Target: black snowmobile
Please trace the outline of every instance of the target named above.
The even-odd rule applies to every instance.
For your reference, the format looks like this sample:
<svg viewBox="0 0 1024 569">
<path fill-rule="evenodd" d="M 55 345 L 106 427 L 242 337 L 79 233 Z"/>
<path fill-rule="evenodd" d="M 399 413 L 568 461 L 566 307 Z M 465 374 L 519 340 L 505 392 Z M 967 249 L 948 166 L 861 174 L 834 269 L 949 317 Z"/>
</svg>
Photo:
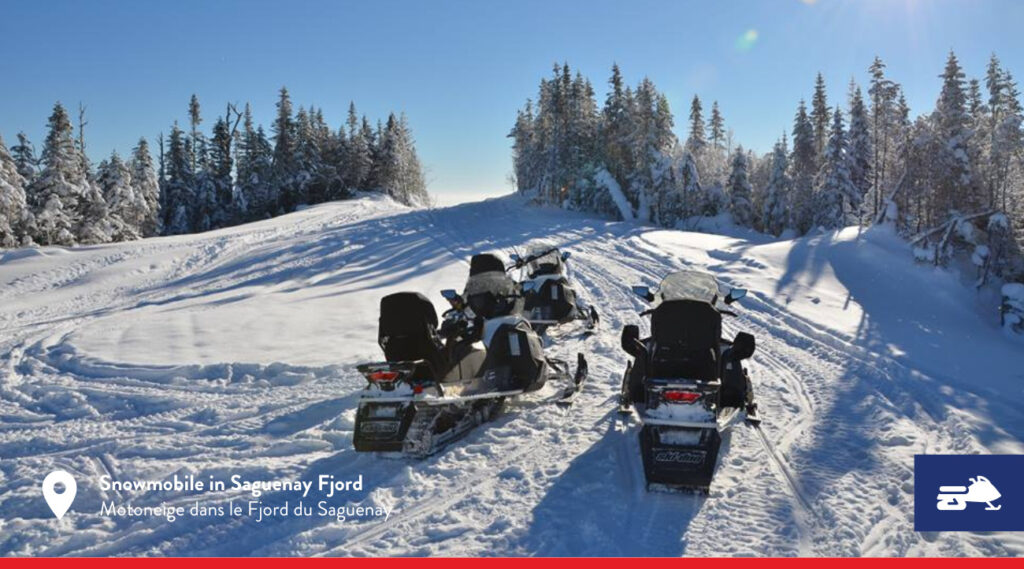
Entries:
<svg viewBox="0 0 1024 569">
<path fill-rule="evenodd" d="M 548 327 L 582 320 L 589 331 L 599 323 L 598 311 L 592 306 L 586 306 L 579 297 L 568 278 L 567 263 L 571 252 L 560 252 L 558 248 L 537 248 L 524 258 L 512 254 L 514 265 L 510 268 L 520 269 L 520 281 L 525 297 L 525 312 L 531 324 L 542 335 Z"/>
<path fill-rule="evenodd" d="M 517 284 L 506 273 L 502 261 L 491 255 L 478 255 L 473 258 L 469 278 L 462 296 L 453 290 L 441 291 L 453 308 L 446 311 L 440 328 L 432 302 L 416 292 L 396 293 L 382 298 L 378 340 L 387 361 L 356 366 L 368 381 L 356 414 L 354 445 L 357 451 L 401 452 L 418 458 L 433 454 L 478 425 L 494 418 L 503 409 L 506 399 L 541 389 L 549 379 L 564 380 L 568 385 L 557 400 L 568 401 L 580 390 L 588 372 L 584 356 L 579 353 L 576 373 L 570 377 L 569 367 L 564 361 L 545 358 L 539 336 L 521 316 L 523 297 Z"/>
<path fill-rule="evenodd" d="M 653 305 L 640 315 L 651 315 L 651 337 L 641 339 L 637 325 L 625 325 L 621 339 L 623 349 L 634 358 L 624 373 L 619 411 L 628 412 L 635 406 L 643 426 L 639 435 L 642 458 L 648 487 L 708 492 L 713 475 L 721 442 L 721 430 L 741 411 L 751 423 L 759 423 L 749 377 L 741 362 L 754 354 L 755 340 L 749 333 L 741 332 L 731 342 L 721 337 L 721 315 L 736 315 L 718 303 L 731 304 L 746 294 L 744 289 L 732 289 L 722 298 L 719 284 L 712 275 L 696 271 L 682 271 L 666 276 L 654 293 L 644 286 L 633 287 L 633 292 Z"/>
</svg>

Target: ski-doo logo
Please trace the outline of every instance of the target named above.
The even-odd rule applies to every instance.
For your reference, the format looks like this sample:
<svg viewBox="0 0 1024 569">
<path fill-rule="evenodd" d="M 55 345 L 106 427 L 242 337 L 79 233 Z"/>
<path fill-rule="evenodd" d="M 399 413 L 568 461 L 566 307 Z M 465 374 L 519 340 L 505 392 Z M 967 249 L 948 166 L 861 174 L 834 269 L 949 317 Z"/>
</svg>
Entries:
<svg viewBox="0 0 1024 569">
<path fill-rule="evenodd" d="M 654 457 L 655 462 L 670 463 L 695 464 L 700 464 L 704 462 L 706 455 L 706 451 L 694 450 L 655 450 Z"/>
<path fill-rule="evenodd" d="M 361 426 L 362 431 L 367 434 L 393 434 L 398 432 L 399 428 L 399 423 L 395 421 L 377 421 L 373 422 L 368 422 Z"/>
<path fill-rule="evenodd" d="M 914 525 L 916 531 L 1024 531 L 1024 488 L 1020 482 L 1020 472 L 1024 470 L 1024 455 L 915 455 Z"/>
</svg>

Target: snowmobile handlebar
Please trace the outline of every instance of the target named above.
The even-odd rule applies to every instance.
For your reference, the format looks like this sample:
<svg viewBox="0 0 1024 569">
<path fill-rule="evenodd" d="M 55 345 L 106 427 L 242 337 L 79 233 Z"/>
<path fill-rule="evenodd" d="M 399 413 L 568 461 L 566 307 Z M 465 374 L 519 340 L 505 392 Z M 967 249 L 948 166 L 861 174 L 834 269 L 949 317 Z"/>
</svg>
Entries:
<svg viewBox="0 0 1024 569">
<path fill-rule="evenodd" d="M 558 251 L 558 247 L 553 247 L 540 253 L 536 253 L 525 258 L 520 258 L 513 263 L 513 264 L 506 268 L 506 271 L 521 268 L 527 264 L 535 260 L 543 257 L 551 253 Z"/>
</svg>

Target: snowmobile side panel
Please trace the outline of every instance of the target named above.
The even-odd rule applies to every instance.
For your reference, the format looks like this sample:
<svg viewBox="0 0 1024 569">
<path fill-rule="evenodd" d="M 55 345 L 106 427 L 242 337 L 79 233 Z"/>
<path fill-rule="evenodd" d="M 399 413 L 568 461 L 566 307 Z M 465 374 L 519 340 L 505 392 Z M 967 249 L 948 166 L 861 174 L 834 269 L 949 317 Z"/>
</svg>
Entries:
<svg viewBox="0 0 1024 569">
<path fill-rule="evenodd" d="M 449 383 L 468 380 L 472 378 L 479 377 L 486 357 L 486 350 L 481 347 L 477 347 L 471 346 L 462 354 L 457 359 L 456 363 L 448 371 L 442 379 L 442 383 Z"/>
</svg>

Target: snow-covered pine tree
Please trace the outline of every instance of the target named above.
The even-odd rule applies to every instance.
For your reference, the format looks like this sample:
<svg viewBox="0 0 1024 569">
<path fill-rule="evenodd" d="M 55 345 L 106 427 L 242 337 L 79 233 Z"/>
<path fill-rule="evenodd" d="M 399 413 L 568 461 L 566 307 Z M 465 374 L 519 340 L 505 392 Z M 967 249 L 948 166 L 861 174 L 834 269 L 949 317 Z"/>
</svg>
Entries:
<svg viewBox="0 0 1024 569">
<path fill-rule="evenodd" d="M 130 165 L 131 177 L 131 186 L 136 196 L 141 197 L 145 206 L 139 226 L 141 237 L 152 237 L 160 234 L 162 221 L 160 211 L 160 192 L 159 183 L 150 153 L 148 143 L 145 138 L 141 138 L 133 151 Z"/>
<path fill-rule="evenodd" d="M 306 108 L 300 106 L 295 117 L 295 150 L 293 162 L 295 168 L 292 199 L 295 205 L 311 203 L 309 194 L 315 178 L 317 174 L 320 149 L 316 147 L 316 142 L 310 114 Z"/>
<path fill-rule="evenodd" d="M 349 143 L 347 126 L 343 123 L 337 130 L 334 136 L 333 152 L 330 159 L 334 166 L 337 186 L 333 191 L 335 195 L 330 199 L 345 199 L 350 197 L 350 187 L 347 180 L 351 166 L 348 162 L 350 144 Z"/>
<path fill-rule="evenodd" d="M 632 92 L 625 84 L 618 65 L 613 63 L 611 76 L 609 80 L 609 88 L 602 112 L 602 162 L 620 187 L 627 187 L 629 173 L 633 171 L 633 154 L 630 148 L 634 102 Z M 537 133 L 543 145 L 543 121 Z M 538 117 L 542 122 L 543 116 Z"/>
<path fill-rule="evenodd" d="M 738 146 L 732 160 L 730 176 L 726 187 L 729 198 L 730 209 L 734 222 L 745 227 L 751 227 L 753 220 L 752 189 L 749 181 L 747 156 L 742 146 Z"/>
<path fill-rule="evenodd" d="M 817 166 L 821 164 L 829 137 L 829 129 L 831 117 L 830 109 L 827 102 L 826 86 L 822 73 L 819 72 L 816 77 L 815 86 L 812 101 L 810 119 L 813 127 L 816 161 Z"/>
<path fill-rule="evenodd" d="M 706 138 L 707 142 L 702 153 L 694 156 L 702 181 L 703 194 L 698 214 L 713 216 L 728 207 L 726 194 L 724 188 L 729 171 L 730 159 L 727 148 L 729 136 L 717 101 L 713 101 L 706 128 L 707 134 Z"/>
<path fill-rule="evenodd" d="M 424 179 L 419 161 L 414 150 L 410 132 L 404 116 L 400 118 L 390 114 L 382 135 L 380 155 L 378 166 L 380 188 L 402 204 L 422 204 L 426 202 L 427 197 Z"/>
<path fill-rule="evenodd" d="M 834 229 L 843 227 L 851 220 L 860 219 L 858 214 L 861 202 L 861 193 L 852 181 L 847 153 L 848 149 L 842 114 L 837 107 L 833 115 L 832 127 L 820 170 L 815 182 L 815 224 L 826 229 Z"/>
<path fill-rule="evenodd" d="M 426 178 L 416 148 L 412 132 L 404 112 L 399 117 L 400 148 L 403 156 L 400 180 L 407 203 L 415 205 L 425 205 L 429 203 L 429 197 L 426 187 Z"/>
<path fill-rule="evenodd" d="M 367 183 L 372 166 L 371 145 L 366 136 L 366 132 L 360 125 L 366 122 L 364 115 L 362 123 L 357 115 L 354 103 L 350 102 L 347 119 L 348 135 L 348 145 L 346 151 L 346 162 L 347 168 L 344 179 L 346 187 L 351 190 L 363 190 L 368 188 Z"/>
<path fill-rule="evenodd" d="M 250 214 L 249 219 L 262 219 L 277 214 L 280 201 L 279 188 L 274 185 L 273 162 L 273 148 L 262 126 L 256 128 L 249 152 L 250 164 L 246 183 L 249 190 L 248 196 L 251 200 Z"/>
<path fill-rule="evenodd" d="M 751 200 L 753 213 L 751 227 L 760 232 L 764 232 L 763 220 L 761 213 L 764 209 L 766 188 L 771 175 L 773 153 L 767 153 L 763 155 L 759 155 L 752 150 L 747 150 L 748 174 L 749 181 L 752 188 Z"/>
<path fill-rule="evenodd" d="M 316 165 L 313 178 L 307 189 L 307 199 L 312 203 L 319 203 L 344 197 L 339 168 L 343 159 L 341 148 L 342 143 L 335 135 L 327 124 L 321 108 L 311 110 L 310 117 L 312 136 L 312 145 L 318 152 L 314 159 Z"/>
<path fill-rule="evenodd" d="M 871 103 L 870 111 L 872 159 L 871 170 L 872 178 L 871 191 L 872 219 L 877 219 L 891 188 L 890 178 L 892 170 L 889 166 L 899 138 L 896 134 L 897 111 L 896 104 L 899 87 L 885 76 L 885 65 L 877 55 L 869 69 L 871 81 L 868 93 Z"/>
<path fill-rule="evenodd" d="M 814 219 L 813 189 L 816 172 L 816 156 L 814 138 L 814 128 L 806 111 L 805 101 L 801 100 L 794 120 L 793 135 L 793 148 L 790 162 L 792 186 L 790 202 L 790 226 L 797 230 L 800 234 L 805 234 L 813 225 Z"/>
<path fill-rule="evenodd" d="M 110 238 L 114 241 L 126 241 L 140 238 L 149 213 L 149 206 L 143 194 L 137 192 L 132 180 L 130 168 L 115 151 L 108 161 L 103 161 L 97 171 L 97 183 L 109 210 Z"/>
<path fill-rule="evenodd" d="M 80 202 L 89 190 L 89 182 L 83 170 L 70 120 L 64 108 L 58 101 L 49 119 L 49 130 L 41 156 L 42 168 L 35 180 L 31 183 L 27 192 L 36 222 L 37 233 L 34 240 L 44 245 L 73 245 L 76 241 L 75 231 L 80 221 Z"/>
<path fill-rule="evenodd" d="M 280 210 L 285 213 L 292 211 L 298 202 L 295 187 L 295 180 L 296 170 L 294 162 L 296 154 L 295 129 L 295 124 L 292 114 L 292 106 L 290 97 L 286 87 L 281 87 L 279 94 L 279 99 L 277 105 L 277 113 L 272 130 L 274 137 L 273 170 L 273 184 L 278 188 L 279 206 Z"/>
<path fill-rule="evenodd" d="M 698 96 L 694 95 L 691 104 L 689 117 L 690 121 L 689 133 L 685 145 L 685 149 L 696 157 L 701 155 L 707 143 L 702 105 Z"/>
<path fill-rule="evenodd" d="M 162 208 L 164 233 L 172 235 L 194 232 L 194 205 L 195 201 L 194 180 L 189 153 L 186 148 L 185 136 L 175 121 L 168 139 L 168 150 L 166 158 L 166 177 L 161 192 L 163 199 Z"/>
<path fill-rule="evenodd" d="M 701 183 L 697 160 L 690 152 L 684 152 L 679 175 L 681 199 L 682 203 L 680 218 L 684 219 L 702 213 L 705 198 Z"/>
<path fill-rule="evenodd" d="M 636 111 L 634 117 L 632 142 L 634 169 L 630 176 L 630 193 L 635 202 L 637 220 L 659 222 L 659 214 L 658 207 L 661 202 L 661 195 L 675 188 L 671 168 L 671 151 L 677 140 L 672 130 L 673 120 L 666 97 L 657 91 L 653 83 L 648 78 L 644 78 L 636 90 Z"/>
<path fill-rule="evenodd" d="M 29 244 L 31 240 L 29 235 L 30 223 L 25 191 L 25 179 L 18 170 L 17 164 L 0 136 L 0 248 L 11 248 Z"/>
<path fill-rule="evenodd" d="M 244 221 L 263 219 L 276 213 L 278 200 L 276 190 L 272 183 L 272 168 L 273 152 L 270 144 L 261 126 L 257 128 L 253 123 L 251 107 L 247 104 L 243 113 L 243 128 L 239 159 L 237 169 L 237 194 L 234 199 L 234 209 L 239 220 Z"/>
<path fill-rule="evenodd" d="M 767 233 L 778 236 L 784 231 L 789 222 L 789 199 L 792 186 L 788 171 L 788 149 L 785 133 L 782 138 L 774 147 L 771 160 L 771 170 L 768 182 L 765 188 L 765 194 L 762 211 L 762 226 Z"/>
<path fill-rule="evenodd" d="M 950 52 L 942 77 L 943 85 L 932 118 L 937 137 L 940 142 L 939 154 L 935 158 L 935 169 L 943 173 L 936 181 L 930 218 L 933 222 L 943 220 L 954 212 L 967 213 L 980 206 L 979 196 L 974 192 L 968 144 L 970 133 L 970 118 L 968 113 L 964 73 L 954 53 Z"/>
<path fill-rule="evenodd" d="M 570 132 L 570 136 L 573 152 L 573 184 L 570 191 L 578 185 L 597 160 L 598 136 L 600 125 L 600 113 L 598 109 L 594 90 L 590 81 L 577 72 L 573 82 L 572 97 L 572 116 Z"/>
<path fill-rule="evenodd" d="M 17 144 L 11 147 L 10 152 L 13 159 L 16 165 L 17 170 L 24 180 L 26 187 L 33 182 L 39 169 L 40 163 L 39 159 L 36 154 L 34 147 L 23 131 L 17 134 Z"/>
<path fill-rule="evenodd" d="M 532 101 L 528 99 L 523 109 L 518 111 L 515 124 L 508 136 L 513 139 L 513 173 L 515 177 L 517 190 L 521 192 L 536 190 L 538 165 L 537 161 L 536 144 L 534 129 L 534 114 Z"/>
<path fill-rule="evenodd" d="M 107 203 L 100 185 L 94 181 L 87 181 L 84 187 L 85 189 L 79 200 L 79 213 L 75 230 L 77 242 L 81 244 L 98 244 L 112 241 L 120 221 L 112 218 Z"/>
<path fill-rule="evenodd" d="M 202 161 L 205 155 L 205 138 L 199 128 L 202 121 L 200 105 L 198 98 L 196 94 L 192 94 L 189 103 L 190 133 L 189 143 L 187 147 L 189 154 L 190 165 L 192 172 L 197 173 L 202 170 Z"/>
<path fill-rule="evenodd" d="M 988 202 L 989 206 L 1007 212 L 1011 209 L 1011 194 L 1009 184 L 1014 164 L 1013 156 L 1024 152 L 1024 134 L 1021 129 L 1024 118 L 1017 86 L 1009 72 L 1001 68 L 998 58 L 993 54 L 988 67 L 986 78 L 986 86 L 989 93 L 989 115 L 986 127 L 988 134 L 988 152 L 986 181 Z M 1022 168 L 1021 163 L 1017 163 L 1018 170 Z"/>
<path fill-rule="evenodd" d="M 850 119 L 848 143 L 848 162 L 851 179 L 861 198 L 859 202 L 863 203 L 871 188 L 871 169 L 872 155 L 871 138 L 866 107 L 859 87 L 851 81 L 850 88 Z"/>
<path fill-rule="evenodd" d="M 234 166 L 231 130 L 225 118 L 219 117 L 213 128 L 213 135 L 210 141 L 208 170 L 205 179 L 212 189 L 207 206 L 209 208 L 210 226 L 215 228 L 228 225 L 232 221 L 233 185 L 232 173 Z"/>
<path fill-rule="evenodd" d="M 971 78 L 968 83 L 967 100 L 968 111 L 975 122 L 984 115 L 987 110 L 982 97 L 980 81 L 976 78 Z"/>
<path fill-rule="evenodd" d="M 369 161 L 366 176 L 362 177 L 362 187 L 358 188 L 366 191 L 380 189 L 380 184 L 378 181 L 378 165 L 380 157 L 380 134 L 382 130 L 379 120 L 377 124 L 377 131 L 370 123 L 370 121 L 365 114 L 359 127 L 359 135 L 366 144 Z"/>
<path fill-rule="evenodd" d="M 717 100 L 713 102 L 711 113 L 708 124 L 708 140 L 714 147 L 724 149 L 725 147 L 726 135 L 723 117 L 720 112 Z"/>
</svg>

